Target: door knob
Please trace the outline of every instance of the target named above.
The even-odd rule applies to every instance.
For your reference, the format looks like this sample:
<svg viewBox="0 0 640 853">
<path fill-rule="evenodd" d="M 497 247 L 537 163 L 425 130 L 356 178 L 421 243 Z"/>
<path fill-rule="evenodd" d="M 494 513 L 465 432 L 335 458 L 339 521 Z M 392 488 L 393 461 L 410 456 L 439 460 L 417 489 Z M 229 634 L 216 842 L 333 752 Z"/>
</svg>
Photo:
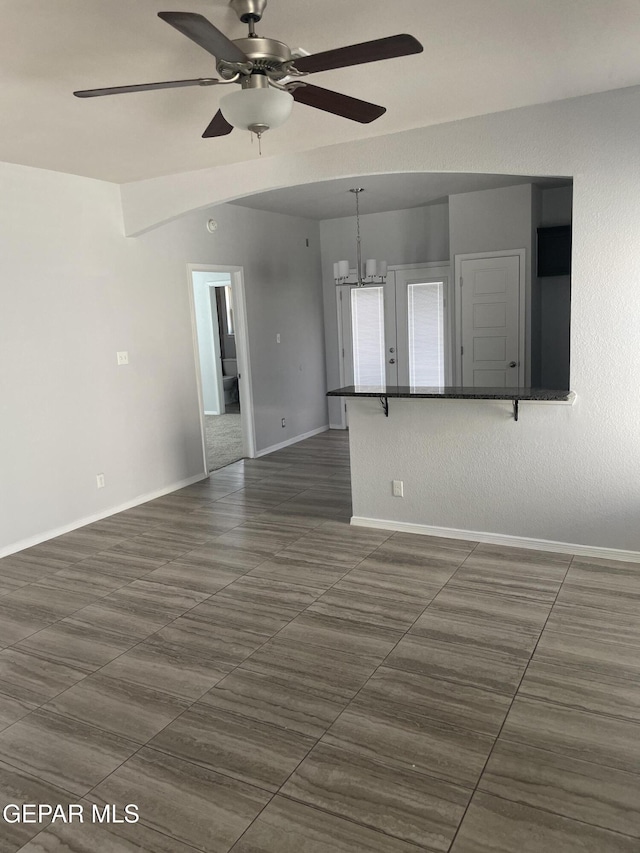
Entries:
<svg viewBox="0 0 640 853">
<path fill-rule="evenodd" d="M 517 365 L 518 364 L 514 361 L 513 361 L 509 363 L 509 367 L 511 368 L 515 368 Z"/>
<path fill-rule="evenodd" d="M 392 359 L 389 359 L 389 363 L 392 364 L 396 363 L 394 358 L 390 358 Z"/>
</svg>

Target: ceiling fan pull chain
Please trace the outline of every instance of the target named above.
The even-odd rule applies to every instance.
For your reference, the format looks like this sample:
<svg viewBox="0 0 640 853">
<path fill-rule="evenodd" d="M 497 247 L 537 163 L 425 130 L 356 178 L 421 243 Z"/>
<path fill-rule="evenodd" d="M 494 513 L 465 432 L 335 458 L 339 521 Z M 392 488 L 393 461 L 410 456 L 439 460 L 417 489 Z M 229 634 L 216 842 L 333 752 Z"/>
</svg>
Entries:
<svg viewBox="0 0 640 853">
<path fill-rule="evenodd" d="M 257 138 L 258 142 L 258 144 L 259 156 L 262 156 L 261 143 L 261 138 L 262 134 L 260 133 L 254 133 L 254 131 L 250 131 L 251 143 L 253 146 L 254 142 L 254 138 Z"/>
</svg>

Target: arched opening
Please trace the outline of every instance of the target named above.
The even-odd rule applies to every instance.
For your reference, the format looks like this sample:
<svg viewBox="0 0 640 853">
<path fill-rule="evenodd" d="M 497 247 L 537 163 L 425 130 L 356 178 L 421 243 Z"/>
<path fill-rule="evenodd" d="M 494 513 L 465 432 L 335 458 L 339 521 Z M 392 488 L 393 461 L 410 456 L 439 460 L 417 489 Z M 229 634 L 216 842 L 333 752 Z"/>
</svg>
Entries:
<svg viewBox="0 0 640 853">
<path fill-rule="evenodd" d="M 539 387 L 569 391 L 570 315 L 570 268 L 555 265 L 544 240 L 571 233 L 572 179 L 521 175 L 409 172 L 358 176 L 298 185 L 247 195 L 191 216 L 216 218 L 222 225 L 215 234 L 220 260 L 246 265 L 246 254 L 254 257 L 247 274 L 248 332 L 259 377 L 252 377 L 256 394 L 256 447 L 259 453 L 323 426 L 307 421 L 295 428 L 297 399 L 303 409 L 328 390 L 371 380 L 368 384 L 504 387 Z M 345 400 L 330 398 L 328 424 L 338 429 L 347 426 Z M 357 270 L 357 224 L 354 194 L 348 191 L 361 186 L 359 214 L 362 268 L 359 282 Z M 366 278 L 366 259 L 385 261 L 387 275 Z M 335 281 L 334 263 L 347 260 L 350 274 L 342 281 Z M 307 329 L 300 337 L 294 331 L 300 327 Z"/>
</svg>

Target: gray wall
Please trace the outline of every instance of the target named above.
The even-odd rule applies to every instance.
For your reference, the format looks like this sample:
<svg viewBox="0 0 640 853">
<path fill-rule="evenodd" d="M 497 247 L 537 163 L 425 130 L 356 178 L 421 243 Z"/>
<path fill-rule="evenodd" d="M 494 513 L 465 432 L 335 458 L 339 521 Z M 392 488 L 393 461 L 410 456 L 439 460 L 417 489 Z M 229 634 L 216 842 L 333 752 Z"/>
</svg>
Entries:
<svg viewBox="0 0 640 853">
<path fill-rule="evenodd" d="M 570 342 L 571 302 L 571 284 L 569 276 L 540 278 L 542 328 L 540 341 L 541 355 L 541 365 L 540 386 L 552 389 L 568 389 L 570 373 Z"/>
<path fill-rule="evenodd" d="M 255 417 L 256 447 L 258 451 L 327 425 L 326 380 L 324 361 L 324 339 L 320 250 L 320 231 L 318 222 L 254 210 L 236 205 L 222 205 L 207 212 L 218 221 L 218 230 L 214 233 L 213 264 L 243 265 L 244 270 Z M 286 417 L 286 429 L 281 427 L 282 417 Z M 199 221 L 206 222 L 205 214 L 200 214 Z M 279 332 L 281 343 L 275 341 Z"/>
<path fill-rule="evenodd" d="M 639 402 L 633 390 L 640 386 L 640 360 L 637 356 L 640 270 L 638 190 L 634 176 L 640 173 L 640 86 L 409 130 L 304 152 L 130 185 L 122 191 L 129 228 L 137 229 L 183 210 L 242 194 L 319 181 L 396 172 L 435 171 L 538 175 L 574 175 L 571 386 L 578 396 L 574 406 L 522 404 L 519 423 L 514 423 L 509 404 L 471 401 L 391 401 L 390 417 L 385 419 L 376 400 L 359 405 L 363 417 L 351 421 L 350 436 L 355 514 L 400 523 L 431 525 L 640 551 L 640 457 Z M 391 497 L 391 479 L 405 480 L 405 499 Z M 616 286 L 616 298 L 612 300 L 609 282 Z"/>
<path fill-rule="evenodd" d="M 133 240 L 137 242 L 160 244 L 168 256 L 175 251 L 174 241 L 183 246 L 190 240 L 202 240 L 206 248 L 206 259 L 200 254 L 190 260 L 195 263 L 243 267 L 244 273 L 257 452 L 327 425 L 326 385 L 324 359 L 319 224 L 314 221 L 254 210 L 235 205 L 221 205 L 187 216 Z M 215 218 L 219 229 L 210 236 L 204 226 L 208 218 Z M 286 418 L 287 428 L 281 428 L 282 416 Z M 277 332 L 281 334 L 281 344 L 276 343 Z"/>
<path fill-rule="evenodd" d="M 530 184 L 521 184 L 515 186 L 458 194 L 449 197 L 449 215 L 450 253 L 452 260 L 456 254 L 495 251 L 531 247 L 531 204 L 532 188 Z"/>
<path fill-rule="evenodd" d="M 391 401 L 388 420 L 376 400 L 353 403 L 349 416 L 354 515 L 398 526 L 413 524 L 425 531 L 437 528 L 457 532 L 542 540 L 554 551 L 558 542 L 571 549 L 604 556 L 598 549 L 622 549 L 609 555 L 637 559 L 640 552 L 640 432 L 637 427 L 640 408 L 634 389 L 640 382 L 640 361 L 637 356 L 640 266 L 636 240 L 640 229 L 640 210 L 633 175 L 640 173 L 640 88 L 636 88 L 459 122 L 446 128 L 439 126 L 421 132 L 422 148 L 447 165 L 493 171 L 574 175 L 571 361 L 571 388 L 578 395 L 574 406 L 522 403 L 519 421 L 515 424 L 509 403 L 485 401 Z M 391 480 L 404 479 L 404 499 L 391 497 Z M 414 164 L 407 144 L 403 163 Z M 615 283 L 616 299 L 607 284 Z"/>
<path fill-rule="evenodd" d="M 449 256 L 448 205 L 444 203 L 422 207 L 361 216 L 362 258 L 374 257 L 395 265 L 447 260 Z M 324 290 L 324 314 L 327 382 L 330 389 L 338 387 L 340 380 L 339 369 L 336 288 L 333 277 L 333 262 L 347 258 L 355 268 L 356 246 L 356 218 L 353 216 L 321 221 L 320 226 L 322 253 L 322 275 Z M 330 424 L 341 424 L 340 401 L 329 397 Z"/>
<path fill-rule="evenodd" d="M 525 384 L 529 384 L 531 375 L 531 332 L 532 224 L 533 188 L 530 183 L 508 187 L 453 195 L 449 197 L 449 221 L 451 269 L 454 270 L 455 255 L 516 249 L 525 249 L 525 305 L 526 319 L 525 344 Z"/>
<path fill-rule="evenodd" d="M 257 447 L 263 448 L 327 424 L 318 224 L 231 206 L 193 213 L 135 239 L 124 237 L 119 187 L 104 182 L 0 163 L 0 364 L 0 555 L 64 529 L 202 475 L 203 465 L 189 299 L 188 263 L 244 265 L 254 389 Z M 129 366 L 117 367 L 115 351 L 129 350 Z M 219 220 L 219 230 L 211 236 L 204 225 L 212 214 Z M 96 489 L 96 473 L 105 473 L 106 488 Z M 287 416 L 287 430 L 280 429 L 280 417 Z M 274 344 L 277 331 L 282 332 L 282 345 Z"/>
<path fill-rule="evenodd" d="M 573 186 L 567 186 L 543 190 L 542 195 L 542 205 L 540 223 L 541 227 L 570 224 L 572 220 Z"/>
<path fill-rule="evenodd" d="M 570 370 L 571 276 L 554 276 L 538 278 L 540 297 L 541 326 L 540 341 L 541 355 L 540 370 L 540 385 L 548 388 L 569 388 Z M 540 220 L 541 227 L 571 224 L 573 187 L 562 187 L 546 190 L 542 194 L 542 206 Z"/>
<path fill-rule="evenodd" d="M 544 193 L 538 186 L 532 186 L 531 245 L 532 252 L 531 269 L 531 295 L 530 354 L 531 360 L 530 383 L 531 387 L 543 387 L 542 378 L 542 296 L 540 282 L 537 276 L 537 229 L 541 223 Z M 567 327 L 567 341 L 569 338 L 569 331 Z"/>
</svg>

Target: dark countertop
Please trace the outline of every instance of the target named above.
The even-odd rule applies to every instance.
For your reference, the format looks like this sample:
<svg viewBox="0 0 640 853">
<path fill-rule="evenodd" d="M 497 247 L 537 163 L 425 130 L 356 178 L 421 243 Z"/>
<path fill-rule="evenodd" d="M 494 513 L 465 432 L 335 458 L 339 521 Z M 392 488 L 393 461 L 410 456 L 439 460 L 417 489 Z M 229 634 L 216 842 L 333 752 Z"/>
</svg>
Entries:
<svg viewBox="0 0 640 853">
<path fill-rule="evenodd" d="M 473 399 L 535 401 L 568 401 L 571 397 L 571 392 L 564 390 L 556 390 L 540 388 L 512 387 L 502 388 L 462 387 L 451 386 L 441 387 L 381 386 L 355 386 L 351 385 L 327 392 L 327 396 L 350 397 L 424 398 L 429 399 Z"/>
</svg>

